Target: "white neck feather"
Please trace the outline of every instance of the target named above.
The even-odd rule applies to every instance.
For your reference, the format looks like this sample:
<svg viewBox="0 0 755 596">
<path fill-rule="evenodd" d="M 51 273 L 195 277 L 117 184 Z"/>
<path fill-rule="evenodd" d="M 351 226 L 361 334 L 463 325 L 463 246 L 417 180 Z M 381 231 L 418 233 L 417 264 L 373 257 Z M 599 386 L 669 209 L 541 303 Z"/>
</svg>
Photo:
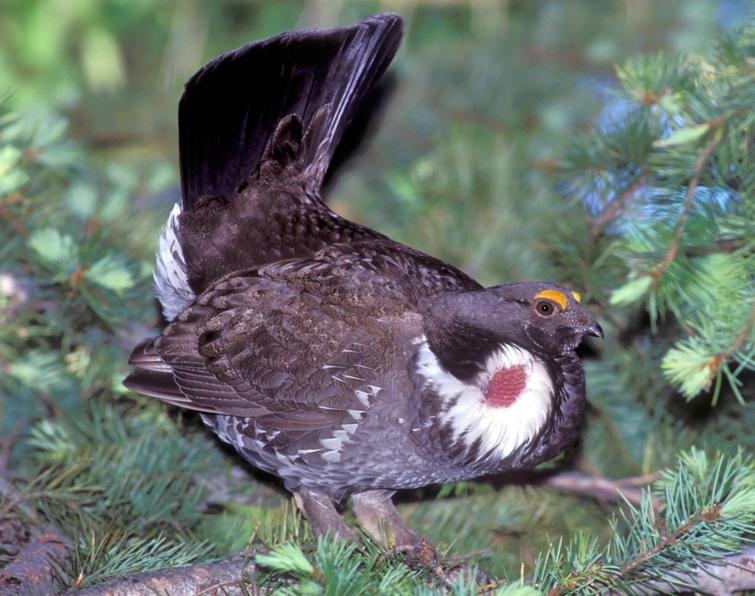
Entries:
<svg viewBox="0 0 755 596">
<path fill-rule="evenodd" d="M 542 429 L 551 411 L 554 388 L 551 378 L 544 364 L 531 353 L 516 346 L 503 344 L 487 359 L 483 371 L 470 383 L 463 382 L 443 368 L 423 335 L 418 341 L 420 345 L 417 360 L 418 372 L 424 377 L 427 387 L 432 387 L 448 407 L 443 409 L 439 419 L 452 427 L 454 441 L 462 440 L 470 449 L 479 439 L 481 453 L 489 453 L 495 457 L 503 459 L 528 442 Z M 523 367 L 526 377 L 525 386 L 516 400 L 506 407 L 494 407 L 487 403 L 484 391 L 495 373 L 501 370 L 519 366 Z"/>
</svg>

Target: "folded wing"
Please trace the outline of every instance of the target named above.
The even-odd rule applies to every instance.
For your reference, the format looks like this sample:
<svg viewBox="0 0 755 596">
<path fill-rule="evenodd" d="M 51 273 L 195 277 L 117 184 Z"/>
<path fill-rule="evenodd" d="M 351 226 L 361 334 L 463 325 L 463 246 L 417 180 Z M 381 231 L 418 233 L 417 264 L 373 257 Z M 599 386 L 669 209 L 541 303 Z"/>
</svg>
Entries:
<svg viewBox="0 0 755 596">
<path fill-rule="evenodd" d="M 231 274 L 220 280 L 164 330 L 161 336 L 135 350 L 130 363 L 137 369 L 125 382 L 128 387 L 176 406 L 208 413 L 261 418 L 274 417 L 276 427 L 302 430 L 327 427 L 367 410 L 370 398 L 390 385 L 393 392 L 407 381 L 405 356 L 413 338 L 421 333 L 421 319 L 400 289 L 376 272 L 362 267 L 356 260 L 348 266 L 316 259 L 284 261 L 249 271 Z"/>
</svg>

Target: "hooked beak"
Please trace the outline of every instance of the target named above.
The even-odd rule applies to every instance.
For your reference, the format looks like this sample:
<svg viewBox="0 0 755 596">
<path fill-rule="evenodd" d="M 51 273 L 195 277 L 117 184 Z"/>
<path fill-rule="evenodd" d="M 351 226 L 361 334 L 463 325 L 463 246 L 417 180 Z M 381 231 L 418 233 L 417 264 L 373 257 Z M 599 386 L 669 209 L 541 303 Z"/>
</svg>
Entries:
<svg viewBox="0 0 755 596">
<path fill-rule="evenodd" d="M 591 325 L 585 328 L 584 333 L 588 335 L 595 337 L 602 338 L 604 337 L 604 333 L 602 328 L 596 321 L 592 321 Z"/>
</svg>

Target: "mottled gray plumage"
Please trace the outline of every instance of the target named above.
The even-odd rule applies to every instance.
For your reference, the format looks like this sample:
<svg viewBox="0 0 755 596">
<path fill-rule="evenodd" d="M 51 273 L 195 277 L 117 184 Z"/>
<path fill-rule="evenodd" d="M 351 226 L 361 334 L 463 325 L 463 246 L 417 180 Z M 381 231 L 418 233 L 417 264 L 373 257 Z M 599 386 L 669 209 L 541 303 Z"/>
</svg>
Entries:
<svg viewBox="0 0 755 596">
<path fill-rule="evenodd" d="M 561 287 L 535 282 L 485 288 L 455 268 L 338 216 L 320 200 L 319 188 L 338 140 L 370 88 L 382 74 L 400 43 L 401 21 L 396 15 L 379 15 L 335 30 L 293 32 L 252 44 L 213 61 L 190 80 L 181 103 L 182 210 L 160 243 L 181 248 L 175 256 L 158 255 L 159 271 L 171 273 L 165 283 L 158 276 L 159 297 L 176 310 L 193 300 L 158 336 L 134 349 L 131 362 L 135 370 L 125 383 L 135 390 L 202 414 L 204 422 L 251 463 L 282 478 L 318 531 L 330 529 L 349 537 L 329 500 L 355 494 L 355 510 L 366 529 L 390 524 L 393 533 L 410 542 L 419 539 L 403 526 L 389 501 L 393 490 L 446 482 L 532 465 L 561 452 L 578 434 L 584 406 L 584 374 L 574 349 L 585 333 L 598 334 L 601 330 L 578 302 L 578 296 Z M 182 293 L 173 300 L 162 296 L 179 287 Z"/>
</svg>

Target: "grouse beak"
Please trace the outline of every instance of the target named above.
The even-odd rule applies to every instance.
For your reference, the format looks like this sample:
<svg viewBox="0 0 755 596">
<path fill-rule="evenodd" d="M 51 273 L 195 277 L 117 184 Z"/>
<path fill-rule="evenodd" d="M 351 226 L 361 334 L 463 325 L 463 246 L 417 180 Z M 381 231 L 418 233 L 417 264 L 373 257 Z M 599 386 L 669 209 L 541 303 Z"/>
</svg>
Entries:
<svg viewBox="0 0 755 596">
<path fill-rule="evenodd" d="M 604 333 L 602 328 L 596 321 L 592 321 L 591 325 L 585 328 L 584 332 L 587 335 L 600 338 L 604 338 Z"/>
</svg>

